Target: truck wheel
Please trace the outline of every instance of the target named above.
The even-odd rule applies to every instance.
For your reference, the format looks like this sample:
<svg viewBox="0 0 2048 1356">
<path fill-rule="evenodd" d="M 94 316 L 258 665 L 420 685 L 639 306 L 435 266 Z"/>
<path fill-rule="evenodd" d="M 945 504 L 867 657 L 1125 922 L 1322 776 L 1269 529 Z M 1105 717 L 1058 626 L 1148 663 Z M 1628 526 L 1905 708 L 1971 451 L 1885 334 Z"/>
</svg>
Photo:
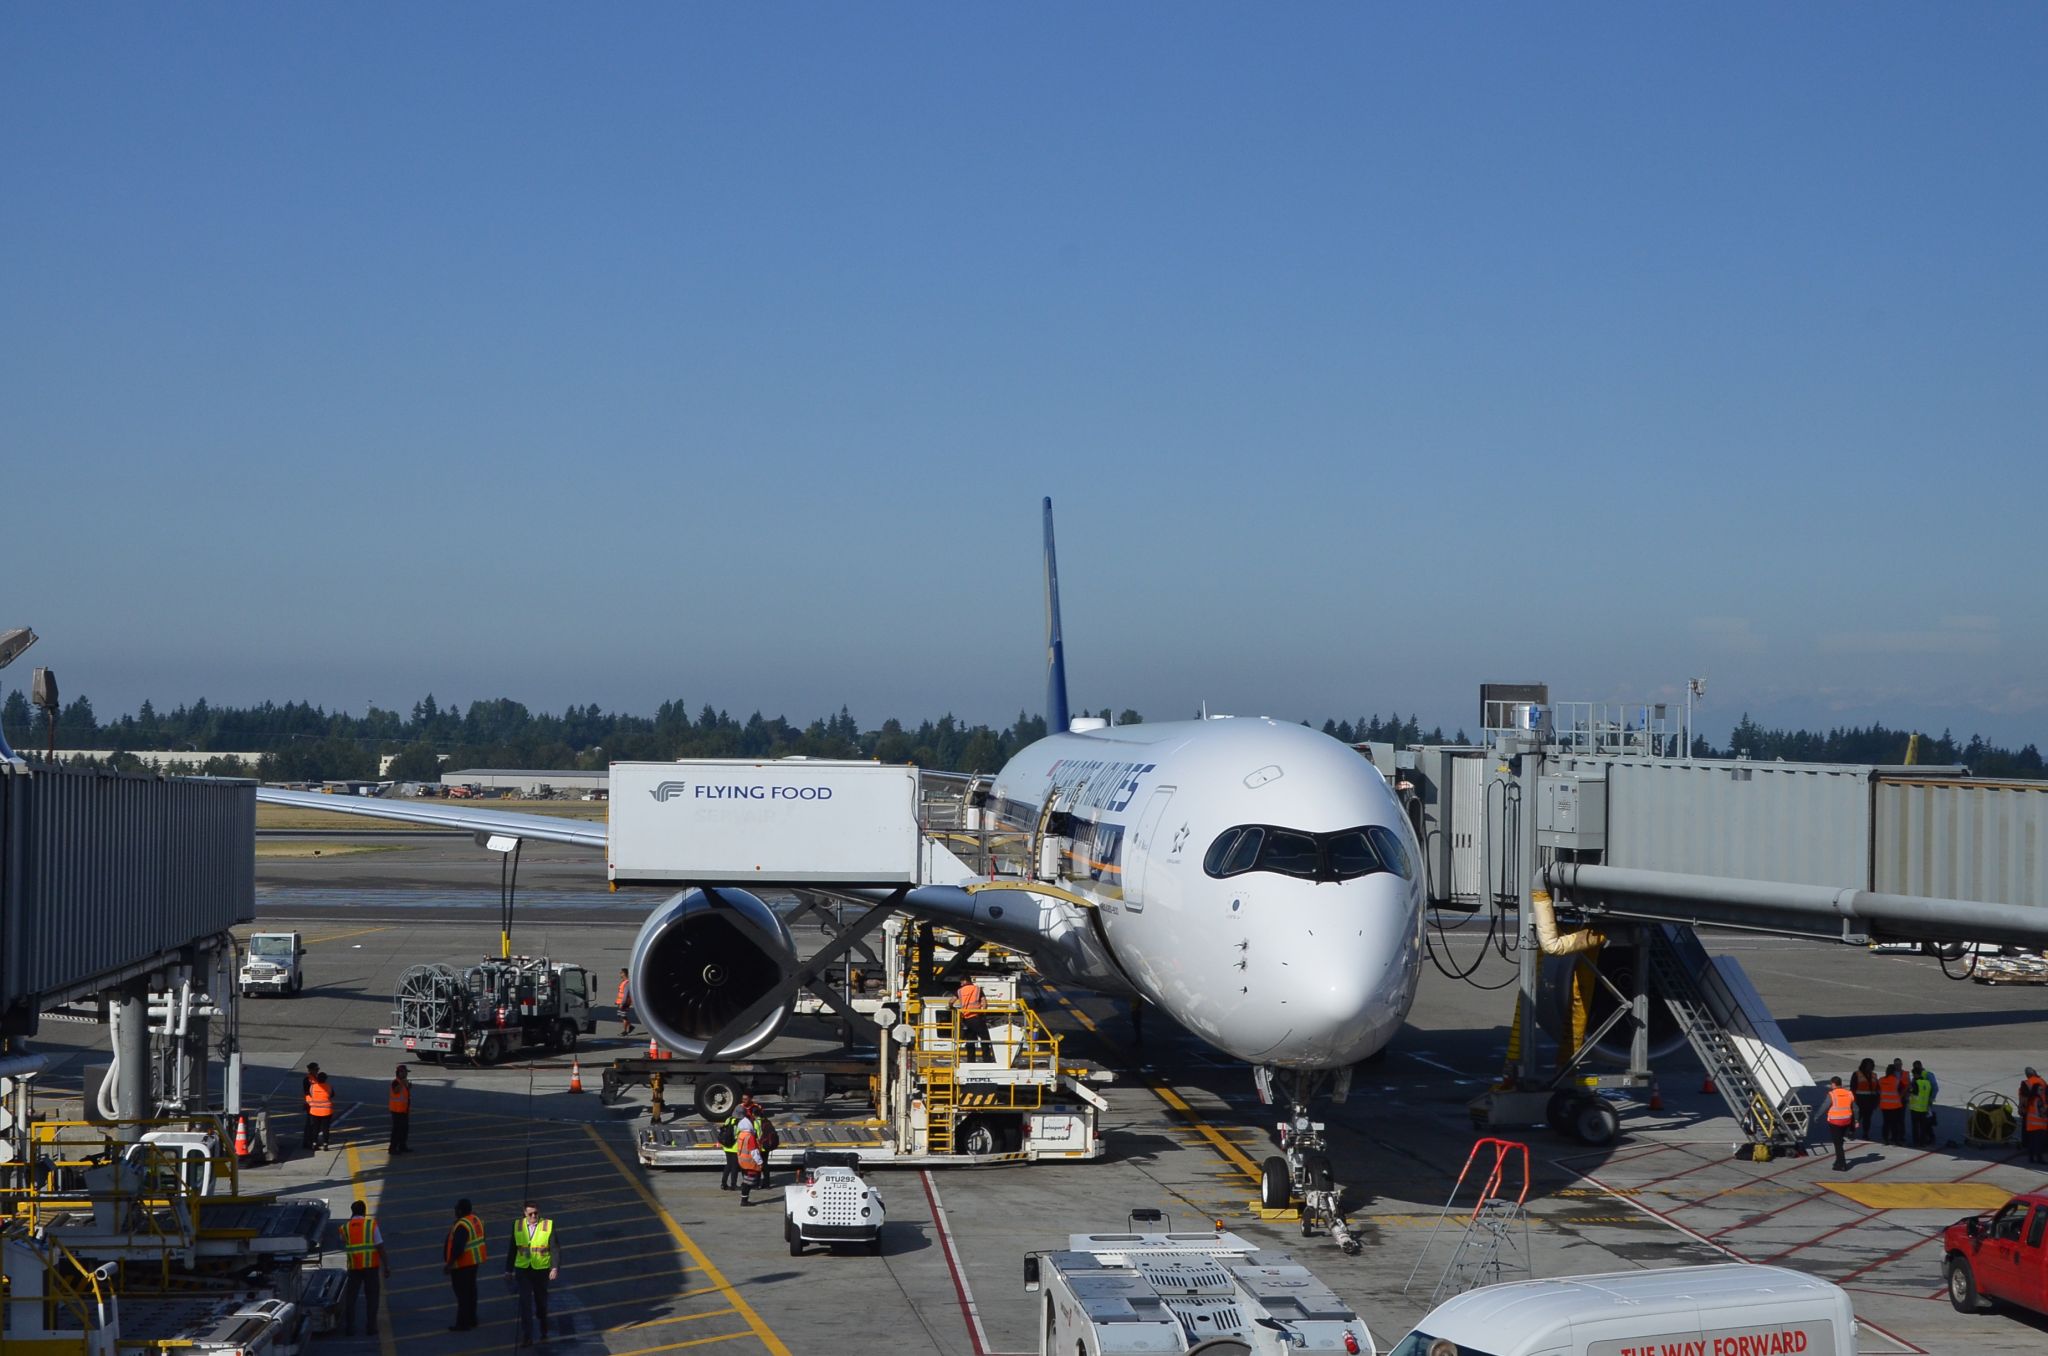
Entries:
<svg viewBox="0 0 2048 1356">
<path fill-rule="evenodd" d="M 1268 1210 L 1281 1210 L 1288 1206 L 1292 1191 L 1291 1179 L 1285 1159 L 1276 1155 L 1267 1158 L 1262 1165 L 1260 1196 L 1261 1205 Z"/>
<path fill-rule="evenodd" d="M 1601 1097 L 1585 1097 L 1575 1107 L 1572 1120 L 1573 1133 L 1585 1144 L 1595 1147 L 1603 1147 L 1613 1142 L 1619 1133 L 1619 1117 L 1612 1105 Z"/>
<path fill-rule="evenodd" d="M 292 979 L 290 984 L 289 991 L 290 995 L 296 995 L 303 989 L 304 981 L 302 975 L 295 975 Z"/>
<path fill-rule="evenodd" d="M 574 1020 L 564 1020 L 559 1025 L 555 1044 L 557 1049 L 562 1052 L 574 1051 L 578 1042 L 579 1030 Z"/>
<path fill-rule="evenodd" d="M 735 1081 L 728 1078 L 711 1078 L 696 1083 L 694 1093 L 694 1103 L 697 1114 L 704 1119 L 715 1124 L 734 1112 L 741 1100 L 741 1089 Z"/>
<path fill-rule="evenodd" d="M 786 1218 L 784 1228 L 785 1238 L 790 1256 L 799 1257 L 803 1255 L 804 1245 L 800 1232 L 794 1221 Z"/>
<path fill-rule="evenodd" d="M 1984 1306 L 1979 1294 L 1972 1267 L 1967 1259 L 1959 1255 L 1954 1255 L 1948 1260 L 1946 1268 L 1946 1288 L 1953 1307 L 1960 1312 L 1973 1313 L 1981 1311 Z"/>
<path fill-rule="evenodd" d="M 961 1128 L 958 1144 L 962 1152 L 978 1156 L 1001 1152 L 1002 1142 L 1000 1131 L 988 1121 L 979 1117 L 969 1119 Z"/>
<path fill-rule="evenodd" d="M 1567 1135 L 1572 1133 L 1574 1104 L 1582 1094 L 1573 1089 L 1561 1088 L 1552 1093 L 1546 1104 L 1546 1123 L 1556 1134 Z"/>
<path fill-rule="evenodd" d="M 478 1046 L 475 1056 L 476 1063 L 483 1066 L 494 1065 L 501 1058 L 502 1050 L 498 1036 L 493 1034 L 484 1037 Z"/>
</svg>

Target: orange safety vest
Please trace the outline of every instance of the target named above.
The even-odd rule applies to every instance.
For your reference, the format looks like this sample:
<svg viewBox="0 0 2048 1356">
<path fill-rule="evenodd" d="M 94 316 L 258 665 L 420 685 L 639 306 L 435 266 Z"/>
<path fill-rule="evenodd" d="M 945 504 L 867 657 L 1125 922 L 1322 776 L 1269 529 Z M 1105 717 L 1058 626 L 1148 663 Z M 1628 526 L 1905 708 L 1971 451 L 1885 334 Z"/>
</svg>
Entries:
<svg viewBox="0 0 2048 1356">
<path fill-rule="evenodd" d="M 622 1007 L 627 1005 L 629 1000 L 629 987 L 627 978 L 622 978 L 618 985 L 617 998 L 617 1005 Z"/>
<path fill-rule="evenodd" d="M 323 1082 L 313 1082 L 306 1093 L 306 1102 L 309 1113 L 313 1116 L 323 1118 L 331 1116 L 333 1111 L 331 1088 Z"/>
<path fill-rule="evenodd" d="M 2027 1132 L 2048 1130 L 2048 1083 L 2038 1079 L 2029 1079 L 2021 1085 L 2021 1108 L 2023 1115 L 2023 1127 Z"/>
<path fill-rule="evenodd" d="M 1827 1108 L 1826 1117 L 1829 1125 L 1846 1126 L 1853 1124 L 1855 1117 L 1854 1096 L 1848 1089 L 1836 1087 L 1829 1090 L 1829 1103 Z"/>
<path fill-rule="evenodd" d="M 487 1252 L 484 1229 L 481 1220 L 472 1213 L 457 1220 L 444 1243 L 444 1261 L 454 1269 L 477 1268 L 486 1260 Z M 458 1246 L 458 1231 L 467 1230 L 467 1240 Z"/>
<path fill-rule="evenodd" d="M 1904 1102 L 1900 1087 L 1901 1081 L 1895 1074 L 1887 1072 L 1878 1079 L 1878 1088 L 1880 1099 L 1880 1110 L 1904 1110 Z"/>
<path fill-rule="evenodd" d="M 388 1110 L 395 1114 L 409 1114 L 412 1093 L 409 1079 L 403 1080 L 395 1079 L 391 1081 L 388 1102 Z"/>
<path fill-rule="evenodd" d="M 1859 1069 L 1851 1074 L 1850 1087 L 1855 1093 L 1866 1094 L 1871 1094 L 1875 1092 L 1875 1075 L 1866 1073 Z"/>
<path fill-rule="evenodd" d="M 375 1249 L 375 1232 L 373 1220 L 366 1216 L 352 1216 L 343 1223 L 342 1230 L 348 1270 L 355 1271 L 372 1269 L 376 1266 Z"/>
<path fill-rule="evenodd" d="M 739 1168 L 749 1174 L 757 1173 L 763 1168 L 757 1137 L 753 1131 L 747 1130 L 737 1134 L 736 1157 Z"/>
<path fill-rule="evenodd" d="M 957 995 L 957 1007 L 961 1017 L 972 1017 L 981 1015 L 983 1011 L 983 994 L 978 985 L 970 980 L 961 985 Z"/>
</svg>

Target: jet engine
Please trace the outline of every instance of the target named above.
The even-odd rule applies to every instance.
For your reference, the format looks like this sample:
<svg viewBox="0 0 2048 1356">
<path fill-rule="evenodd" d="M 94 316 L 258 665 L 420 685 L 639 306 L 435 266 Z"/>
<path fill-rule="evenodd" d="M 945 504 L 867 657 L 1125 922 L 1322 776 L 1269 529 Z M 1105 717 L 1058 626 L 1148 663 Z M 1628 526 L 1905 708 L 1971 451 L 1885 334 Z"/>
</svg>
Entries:
<svg viewBox="0 0 2048 1356">
<path fill-rule="evenodd" d="M 1575 969 L 1582 956 L 1545 956 L 1540 963 L 1537 1019 L 1543 1030 L 1562 1045 L 1570 1041 Z M 1685 1038 L 1662 999 L 1653 993 L 1649 1007 L 1649 1055 L 1654 1059 L 1664 1058 L 1685 1044 Z M 1599 950 L 1597 964 L 1600 973 L 1624 994 L 1634 992 L 1635 947 L 1624 943 L 1610 942 Z M 1595 1056 L 1609 1063 L 1628 1063 L 1633 1026 L 1625 1017 L 1595 1047 Z M 1606 985 L 1591 980 L 1589 988 L 1589 1009 L 1584 1030 L 1589 1033 L 1599 1027 L 1620 1003 Z"/>
<path fill-rule="evenodd" d="M 760 898 L 744 890 L 721 888 L 711 892 L 693 888 L 673 896 L 649 916 L 635 938 L 628 969 L 636 1021 L 646 1026 L 663 1045 L 684 1058 L 701 1058 L 709 1041 L 795 971 L 796 951 L 786 925 Z M 740 1058 L 760 1049 L 774 1037 L 789 1012 L 785 1001 L 763 1014 L 719 1047 L 720 1058 Z"/>
</svg>

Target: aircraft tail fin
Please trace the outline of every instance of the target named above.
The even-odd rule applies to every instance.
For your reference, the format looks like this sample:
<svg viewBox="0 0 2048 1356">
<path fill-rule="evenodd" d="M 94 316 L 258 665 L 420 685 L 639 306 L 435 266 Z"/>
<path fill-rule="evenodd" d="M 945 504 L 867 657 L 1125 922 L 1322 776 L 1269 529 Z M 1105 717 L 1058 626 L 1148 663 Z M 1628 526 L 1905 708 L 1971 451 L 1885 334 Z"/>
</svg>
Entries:
<svg viewBox="0 0 2048 1356">
<path fill-rule="evenodd" d="M 1044 563 L 1047 639 L 1047 693 L 1045 714 L 1048 735 L 1066 733 L 1070 723 L 1062 638 L 1054 534 L 1052 500 L 1047 496 L 1043 501 L 1044 527 Z"/>
</svg>

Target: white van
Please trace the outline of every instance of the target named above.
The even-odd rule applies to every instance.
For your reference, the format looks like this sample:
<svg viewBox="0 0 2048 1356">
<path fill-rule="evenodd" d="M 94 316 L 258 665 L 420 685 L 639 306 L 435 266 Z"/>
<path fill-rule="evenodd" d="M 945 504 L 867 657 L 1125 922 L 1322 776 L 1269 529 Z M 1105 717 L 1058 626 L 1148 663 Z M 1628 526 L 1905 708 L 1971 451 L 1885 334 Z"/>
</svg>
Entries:
<svg viewBox="0 0 2048 1356">
<path fill-rule="evenodd" d="M 1452 1298 L 1427 1315 L 1387 1356 L 1856 1356 L 1855 1320 L 1849 1297 L 1838 1285 L 1795 1271 L 1762 1265 L 1722 1264 L 1601 1274 L 1484 1286 Z"/>
</svg>

